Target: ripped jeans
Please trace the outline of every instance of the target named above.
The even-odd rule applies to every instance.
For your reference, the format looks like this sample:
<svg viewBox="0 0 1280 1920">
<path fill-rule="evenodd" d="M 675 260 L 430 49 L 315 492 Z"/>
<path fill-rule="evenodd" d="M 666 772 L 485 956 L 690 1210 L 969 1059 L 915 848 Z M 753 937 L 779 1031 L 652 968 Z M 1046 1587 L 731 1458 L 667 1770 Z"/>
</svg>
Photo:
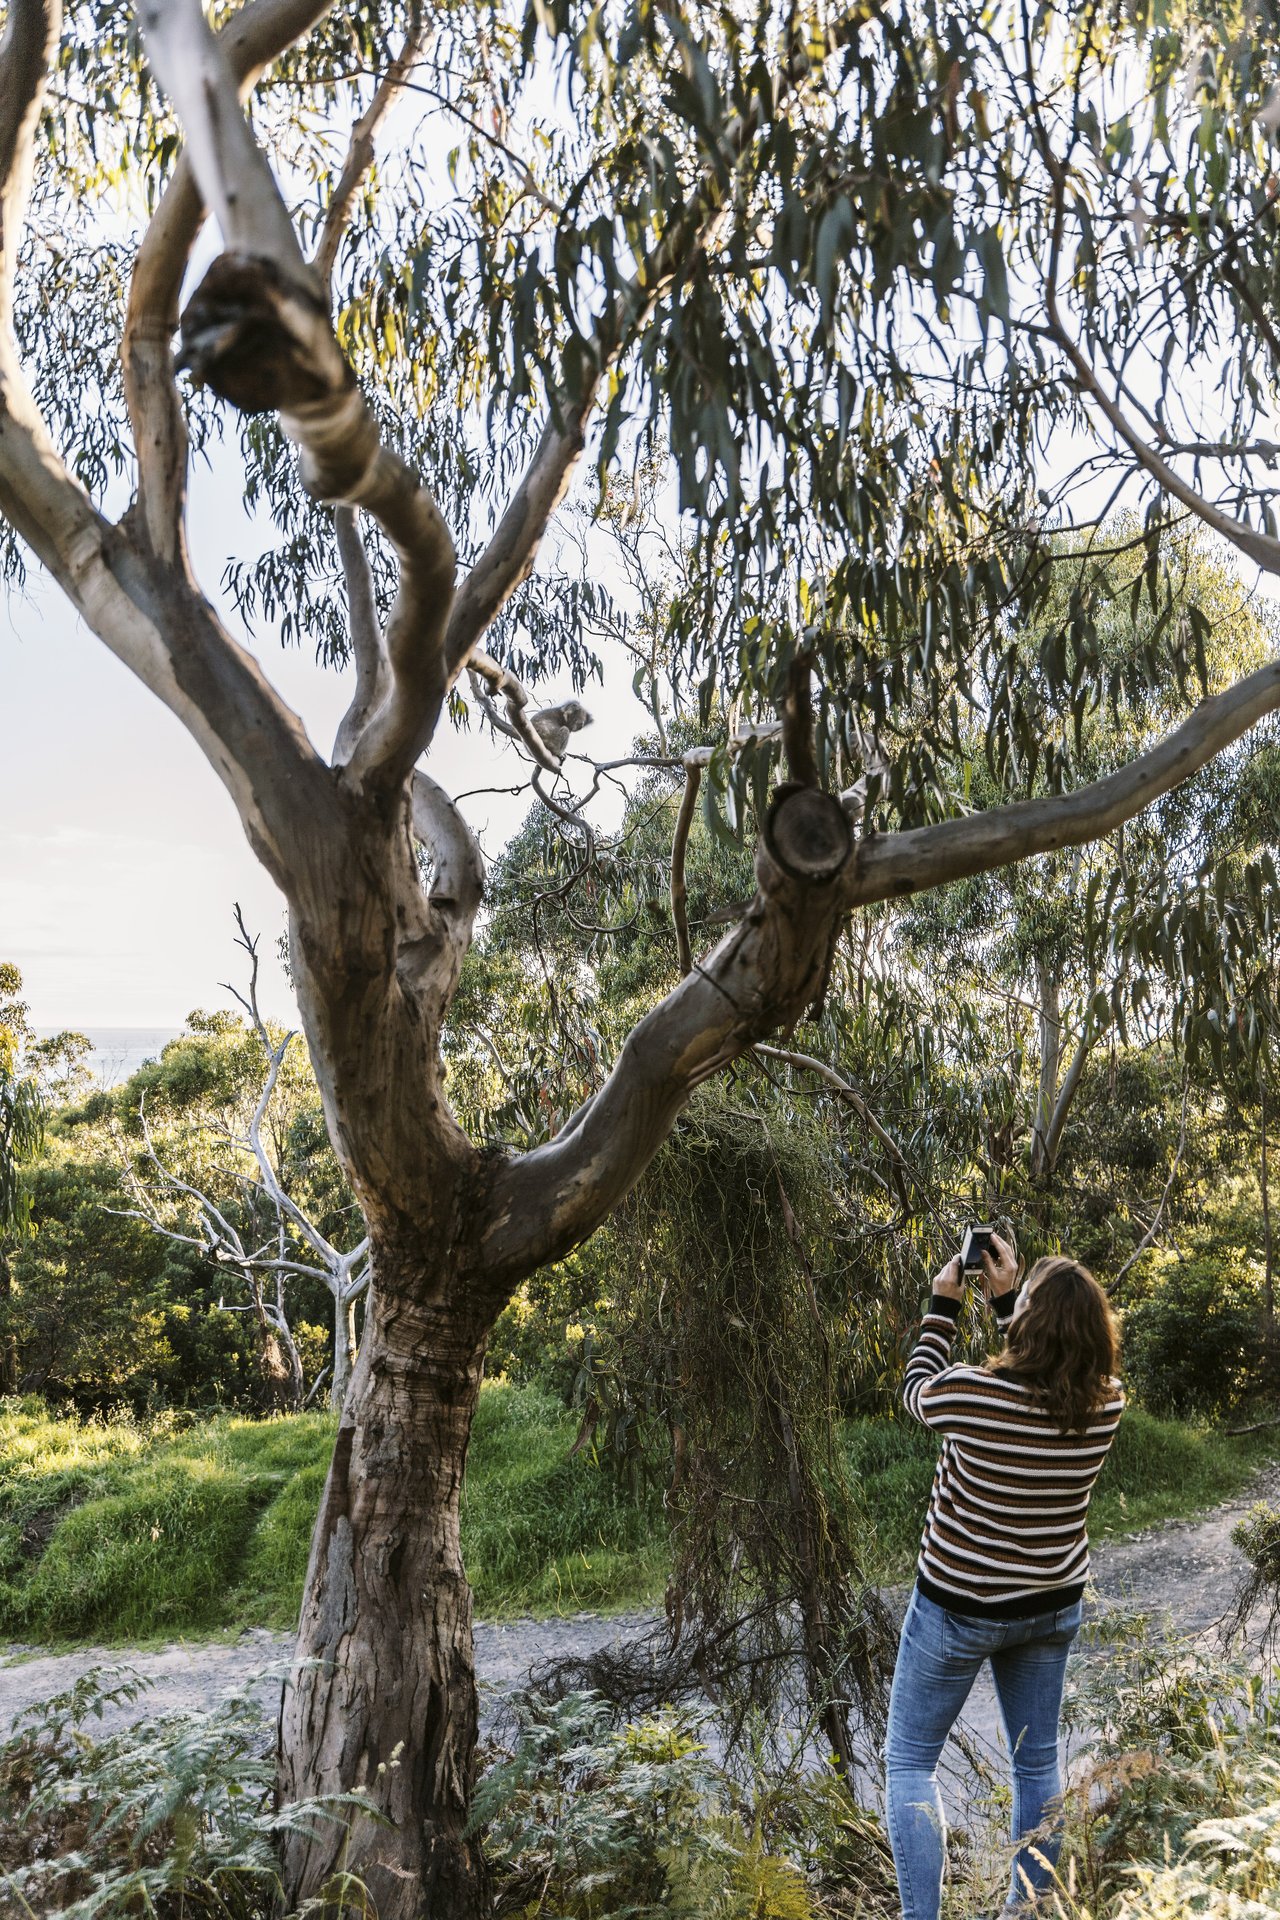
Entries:
<svg viewBox="0 0 1280 1920">
<path fill-rule="evenodd" d="M 1059 1802 L 1062 1790 L 1058 1753 L 1058 1726 L 1067 1654 L 1081 1624 L 1081 1603 L 1023 1619 L 988 1620 L 949 1611 L 914 1590 L 903 1623 L 892 1689 L 885 1749 L 887 1823 L 897 1873 L 903 1920 L 938 1920 L 945 1858 L 946 1822 L 936 1771 L 942 1748 L 967 1699 L 980 1666 L 989 1658 L 1013 1768 L 1012 1838 L 1015 1843 L 1036 1830 Z M 1015 1855 L 1005 1914 L 1025 1910 L 1051 1881 L 1060 1835 L 1042 1835 Z"/>
</svg>

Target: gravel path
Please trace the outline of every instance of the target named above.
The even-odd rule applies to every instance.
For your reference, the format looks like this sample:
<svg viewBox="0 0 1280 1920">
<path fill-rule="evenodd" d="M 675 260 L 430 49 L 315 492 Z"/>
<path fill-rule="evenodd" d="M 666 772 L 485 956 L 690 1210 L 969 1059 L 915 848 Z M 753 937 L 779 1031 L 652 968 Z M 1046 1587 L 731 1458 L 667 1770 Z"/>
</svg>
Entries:
<svg viewBox="0 0 1280 1920">
<path fill-rule="evenodd" d="M 0 1736 L 22 1709 L 64 1690 L 95 1665 L 127 1665 L 153 1682 L 144 1699 L 148 1714 L 204 1706 L 232 1688 L 250 1687 L 262 1700 L 264 1721 L 274 1719 L 283 1669 L 291 1649 L 291 1636 L 251 1629 L 230 1643 L 180 1643 L 145 1652 L 92 1648 L 59 1653 L 14 1646 L 0 1649 Z M 1190 1634 L 1209 1633 L 1229 1606 L 1244 1561 L 1229 1539 L 1236 1521 L 1258 1500 L 1280 1494 L 1280 1464 L 1263 1469 L 1241 1496 L 1197 1519 L 1177 1521 L 1100 1547 L 1094 1553 L 1094 1578 L 1100 1607 L 1131 1606 L 1170 1613 L 1177 1629 Z M 490 1710 L 525 1680 L 531 1664 L 550 1658 L 585 1655 L 613 1642 L 624 1641 L 652 1626 L 654 1616 L 645 1612 L 607 1616 L 585 1613 L 570 1618 L 477 1624 L 476 1654 L 483 1701 Z M 998 1718 L 988 1670 L 983 1670 L 961 1724 L 976 1745 L 994 1755 L 999 1748 Z M 105 1725 L 138 1717 L 138 1705 L 121 1708 Z"/>
</svg>

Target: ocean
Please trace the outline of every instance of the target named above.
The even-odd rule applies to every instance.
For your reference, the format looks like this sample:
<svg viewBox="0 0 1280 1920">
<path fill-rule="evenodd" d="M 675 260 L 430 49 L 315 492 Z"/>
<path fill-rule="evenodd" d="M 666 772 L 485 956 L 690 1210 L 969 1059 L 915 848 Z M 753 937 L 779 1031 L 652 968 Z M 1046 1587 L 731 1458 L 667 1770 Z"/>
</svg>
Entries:
<svg viewBox="0 0 1280 1920">
<path fill-rule="evenodd" d="M 169 1028 L 108 1027 L 104 1028 L 78 1028 L 90 1041 L 93 1049 L 87 1063 L 96 1084 L 110 1087 L 119 1084 L 147 1060 L 158 1058 L 165 1044 L 176 1036 L 177 1029 Z M 47 1038 L 60 1029 L 36 1028 L 37 1038 Z"/>
</svg>

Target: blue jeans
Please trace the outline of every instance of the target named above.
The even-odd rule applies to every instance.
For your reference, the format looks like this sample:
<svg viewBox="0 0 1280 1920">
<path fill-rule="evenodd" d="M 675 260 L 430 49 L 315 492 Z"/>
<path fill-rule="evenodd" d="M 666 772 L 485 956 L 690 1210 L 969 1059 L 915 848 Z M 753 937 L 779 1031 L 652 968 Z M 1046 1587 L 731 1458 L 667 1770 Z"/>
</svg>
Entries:
<svg viewBox="0 0 1280 1920">
<path fill-rule="evenodd" d="M 903 1624 L 891 1695 L 885 1750 L 887 1819 L 904 1920 L 938 1920 L 944 1869 L 946 1826 L 936 1769 L 945 1740 L 965 1704 L 980 1666 L 989 1658 L 1013 1767 L 1012 1839 L 1015 1843 L 1034 1832 L 1060 1801 L 1062 1789 L 1058 1755 L 1058 1725 L 1067 1653 L 1081 1623 L 1081 1602 L 1058 1611 L 1015 1620 L 986 1620 L 946 1610 L 913 1589 Z M 1016 1854 L 1005 1913 L 1015 1913 L 1051 1882 L 1060 1835 L 1042 1835 Z"/>
</svg>

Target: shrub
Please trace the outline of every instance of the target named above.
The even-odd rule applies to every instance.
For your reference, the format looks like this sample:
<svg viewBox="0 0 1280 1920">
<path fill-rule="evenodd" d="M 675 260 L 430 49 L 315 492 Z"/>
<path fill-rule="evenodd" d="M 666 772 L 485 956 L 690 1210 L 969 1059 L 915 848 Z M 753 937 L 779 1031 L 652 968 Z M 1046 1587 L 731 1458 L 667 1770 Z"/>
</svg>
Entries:
<svg viewBox="0 0 1280 1920">
<path fill-rule="evenodd" d="M 527 1702 L 516 1750 L 489 1770 L 477 1792 L 473 1825 L 486 1830 L 486 1849 L 500 1876 L 499 1914 L 565 1920 L 809 1920 L 817 1911 L 801 1867 L 771 1847 L 736 1785 L 709 1757 L 690 1714 L 671 1711 L 615 1731 L 604 1703 L 592 1695 L 572 1694 L 555 1703 Z"/>
<path fill-rule="evenodd" d="M 1159 1262 L 1151 1290 L 1125 1313 L 1123 1347 L 1126 1374 L 1136 1394 L 1152 1412 L 1181 1417 L 1217 1415 L 1236 1404 L 1262 1374 L 1267 1351 L 1260 1331 L 1257 1287 L 1244 1263 L 1199 1257 L 1184 1261 L 1168 1259 Z"/>
<path fill-rule="evenodd" d="M 62 1920 L 119 1920 L 143 1914 L 155 1920 L 266 1920 L 279 1913 L 275 1841 L 285 1829 L 341 1816 L 360 1796 L 295 1804 L 276 1813 L 272 1808 L 273 1766 L 263 1755 L 259 1707 L 252 1698 L 235 1696 L 205 1711 L 145 1718 L 122 1731 L 96 1738 L 87 1729 L 104 1711 L 136 1700 L 149 1683 L 125 1669 L 100 1669 L 83 1677 L 72 1689 L 27 1712 L 0 1751 L 0 1903 L 16 1916 L 59 1915 Z M 363 1887 L 346 1877 L 329 1889 L 324 1911 L 332 1920 L 369 1911 Z"/>
</svg>

